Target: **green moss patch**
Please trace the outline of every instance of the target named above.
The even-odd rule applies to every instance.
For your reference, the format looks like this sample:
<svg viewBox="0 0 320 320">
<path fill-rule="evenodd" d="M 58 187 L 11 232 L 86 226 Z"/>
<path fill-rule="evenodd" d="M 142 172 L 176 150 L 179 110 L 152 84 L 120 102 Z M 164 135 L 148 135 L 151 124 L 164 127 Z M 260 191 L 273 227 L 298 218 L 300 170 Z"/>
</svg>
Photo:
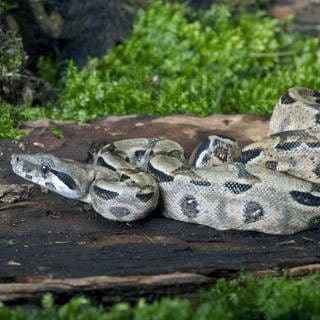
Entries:
<svg viewBox="0 0 320 320">
<path fill-rule="evenodd" d="M 19 109 L 14 120 L 27 119 L 43 116 L 56 119 L 72 119 L 80 121 L 86 121 L 107 115 L 143 114 L 162 115 L 191 112 L 201 116 L 216 113 L 250 113 L 264 115 L 270 115 L 278 98 L 291 86 L 304 86 L 316 89 L 320 89 L 320 60 L 317 54 L 319 47 L 319 39 L 288 32 L 286 23 L 270 18 L 264 12 L 231 14 L 227 7 L 215 4 L 208 11 L 197 11 L 183 4 L 155 0 L 145 9 L 141 9 L 137 14 L 132 33 L 122 44 L 115 47 L 104 58 L 91 60 L 84 69 L 78 70 L 71 61 L 61 79 L 57 81 L 58 72 L 54 70 L 52 63 L 43 58 L 39 62 L 40 72 L 47 80 L 56 84 L 60 89 L 59 99 L 47 107 L 40 106 L 36 110 L 29 107 Z M 0 137 L 6 137 L 6 130 L 0 129 Z"/>
<path fill-rule="evenodd" d="M 320 306 L 319 302 L 320 296 L 320 276 L 311 276 L 298 280 L 289 277 L 273 278 L 258 278 L 243 275 L 232 281 L 221 279 L 209 290 L 202 292 L 196 301 L 191 304 L 190 300 L 179 298 L 166 298 L 150 303 L 140 300 L 137 306 L 133 307 L 126 303 L 117 303 L 107 312 L 101 307 L 94 306 L 86 299 L 82 297 L 73 299 L 63 306 L 56 306 L 51 295 L 44 295 L 42 309 L 26 310 L 19 308 L 0 307 L 0 319 L 12 320 L 21 319 L 32 320 L 36 319 L 49 320 L 61 319 L 112 320 L 208 320 L 216 319 L 229 320 L 266 319 L 270 320 L 277 319 L 281 320 L 304 319 L 320 319 Z"/>
<path fill-rule="evenodd" d="M 133 113 L 163 115 L 190 112 L 203 116 L 214 113 L 241 113 L 270 114 L 278 98 L 290 87 L 299 85 L 314 88 L 320 88 L 320 61 L 316 54 L 319 49 L 319 41 L 315 38 L 305 38 L 300 35 L 287 32 L 286 25 L 261 13 L 231 15 L 225 6 L 214 6 L 208 11 L 194 13 L 191 8 L 178 3 L 172 4 L 161 1 L 154 1 L 148 9 L 139 11 L 132 33 L 122 45 L 116 47 L 107 55 L 99 60 L 92 60 L 85 69 L 79 71 L 70 63 L 60 99 L 62 118 L 73 118 L 84 121 L 110 114 L 128 114 Z"/>
</svg>

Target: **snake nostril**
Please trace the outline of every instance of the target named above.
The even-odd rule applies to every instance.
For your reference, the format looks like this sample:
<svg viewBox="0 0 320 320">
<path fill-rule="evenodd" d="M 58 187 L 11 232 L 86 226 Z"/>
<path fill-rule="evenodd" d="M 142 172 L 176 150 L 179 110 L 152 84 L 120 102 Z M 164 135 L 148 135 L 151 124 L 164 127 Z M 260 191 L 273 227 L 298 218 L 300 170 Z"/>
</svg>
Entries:
<svg viewBox="0 0 320 320">
<path fill-rule="evenodd" d="M 18 162 L 20 161 L 20 157 L 18 156 L 17 155 L 15 159 L 17 163 Z"/>
</svg>

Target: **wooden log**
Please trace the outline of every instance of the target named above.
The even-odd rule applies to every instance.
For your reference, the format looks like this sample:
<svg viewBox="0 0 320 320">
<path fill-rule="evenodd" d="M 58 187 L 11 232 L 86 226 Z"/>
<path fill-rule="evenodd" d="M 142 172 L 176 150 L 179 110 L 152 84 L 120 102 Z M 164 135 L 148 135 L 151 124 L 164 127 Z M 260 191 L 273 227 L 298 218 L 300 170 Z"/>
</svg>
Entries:
<svg viewBox="0 0 320 320">
<path fill-rule="evenodd" d="M 259 275 L 279 275 L 288 270 L 293 275 L 303 275 L 317 271 L 320 263 L 320 234 L 318 230 L 310 230 L 290 236 L 275 236 L 254 232 L 218 231 L 208 227 L 164 219 L 158 209 L 147 219 L 128 224 L 108 221 L 97 214 L 88 205 L 50 193 L 43 193 L 38 186 L 34 186 L 20 198 L 18 189 L 27 182 L 11 173 L 10 158 L 12 152 L 50 152 L 56 155 L 86 162 L 90 145 L 95 142 L 101 144 L 130 137 L 166 137 L 175 140 L 183 145 L 188 156 L 202 138 L 211 133 L 221 133 L 237 137 L 242 145 L 261 139 L 267 133 L 268 119 L 251 116 L 227 116 L 219 115 L 202 118 L 191 116 L 176 116 L 161 118 L 135 116 L 123 117 L 109 117 L 81 126 L 73 122 L 54 122 L 46 120 L 24 123 L 24 127 L 31 131 L 30 135 L 18 142 L 6 140 L 0 141 L 0 190 L 11 190 L 9 198 L 0 197 L 0 300 L 12 303 L 38 302 L 44 292 L 53 292 L 61 301 L 81 293 L 108 304 L 114 301 L 133 300 L 143 296 L 149 299 L 169 294 L 192 295 L 197 288 L 208 285 L 219 276 L 232 277 L 242 270 Z M 64 137 L 58 140 L 49 129 L 54 124 L 64 132 Z"/>
</svg>

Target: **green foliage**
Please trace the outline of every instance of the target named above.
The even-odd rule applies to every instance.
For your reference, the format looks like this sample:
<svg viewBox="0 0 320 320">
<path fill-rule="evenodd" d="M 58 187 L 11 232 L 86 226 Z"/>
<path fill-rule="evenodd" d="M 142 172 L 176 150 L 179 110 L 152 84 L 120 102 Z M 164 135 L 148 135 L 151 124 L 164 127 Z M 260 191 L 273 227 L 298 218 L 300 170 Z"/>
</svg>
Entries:
<svg viewBox="0 0 320 320">
<path fill-rule="evenodd" d="M 70 62 L 65 79 L 65 85 L 60 97 L 61 108 L 56 108 L 51 117 L 72 118 L 83 121 L 109 114 L 122 114 L 137 113 L 162 115 L 177 113 L 191 112 L 201 115 L 216 113 L 243 113 L 270 114 L 278 98 L 290 87 L 299 85 L 314 88 L 320 88 L 320 61 L 316 53 L 319 48 L 319 41 L 315 38 L 308 38 L 286 31 L 286 25 L 268 17 L 263 13 L 249 14 L 241 13 L 232 17 L 226 7 L 213 5 L 210 10 L 196 14 L 186 5 L 156 0 L 145 10 L 139 11 L 132 33 L 123 44 L 116 47 L 100 60 L 94 58 L 81 72 Z"/>
<path fill-rule="evenodd" d="M 56 82 L 62 72 L 56 69 L 51 60 L 41 58 L 38 63 L 39 71 L 45 79 L 61 90 L 58 101 L 47 106 L 32 107 L 24 106 L 13 112 L 8 106 L 5 107 L 4 116 L 0 121 L 0 138 L 22 136 L 13 126 L 19 121 L 43 117 L 55 119 L 72 119 L 84 122 L 107 115 L 143 114 L 162 115 L 191 112 L 201 116 L 216 113 L 248 113 L 269 115 L 278 99 L 289 87 L 304 86 L 316 89 L 320 89 L 320 60 L 316 53 L 320 51 L 318 38 L 307 37 L 286 31 L 286 22 L 280 22 L 261 12 L 250 14 L 242 10 L 232 10 L 233 14 L 225 6 L 213 5 L 211 9 L 206 11 L 196 11 L 181 3 L 173 3 L 163 0 L 154 0 L 146 9 L 142 9 L 138 12 L 132 33 L 122 44 L 113 48 L 109 54 L 99 59 L 92 59 L 84 69 L 79 70 L 70 61 L 61 81 Z M 254 0 L 243 0 L 246 5 L 253 6 Z M 270 0 L 259 0 L 259 3 L 266 3 Z"/>
<path fill-rule="evenodd" d="M 37 62 L 37 69 L 40 77 L 45 81 L 55 87 L 59 87 L 59 71 L 57 67 L 51 58 L 42 56 L 40 56 Z"/>
<path fill-rule="evenodd" d="M 0 104 L 1 111 L 0 124 L 0 139 L 18 139 L 24 136 L 25 132 L 17 130 L 16 127 L 16 120 L 17 122 L 16 112 L 13 108 L 12 106 L 5 104 Z"/>
<path fill-rule="evenodd" d="M 6 246 L 9 247 L 13 247 L 15 245 L 15 241 L 11 239 L 10 239 L 6 241 Z"/>
<path fill-rule="evenodd" d="M 257 278 L 246 275 L 241 275 L 233 280 L 219 279 L 212 288 L 201 293 L 195 306 L 188 299 L 174 298 L 166 298 L 147 304 L 142 298 L 135 308 L 126 303 L 117 303 L 107 312 L 101 307 L 92 306 L 87 299 L 80 297 L 74 298 L 67 303 L 59 307 L 55 305 L 52 295 L 48 294 L 43 297 L 42 308 L 25 310 L 21 308 L 10 308 L 0 304 L 0 319 L 15 320 L 33 320 L 37 319 L 50 320 L 86 319 L 91 320 L 182 320 L 209 320 L 213 319 L 222 320 L 260 319 L 272 320 L 311 319 L 320 319 L 320 306 L 319 302 L 320 296 L 320 276 L 310 276 L 297 280 L 286 276 L 278 278 Z"/>
<path fill-rule="evenodd" d="M 50 130 L 56 138 L 60 139 L 64 137 L 64 134 L 62 130 L 55 125 L 51 125 L 53 126 L 50 126 Z"/>
</svg>

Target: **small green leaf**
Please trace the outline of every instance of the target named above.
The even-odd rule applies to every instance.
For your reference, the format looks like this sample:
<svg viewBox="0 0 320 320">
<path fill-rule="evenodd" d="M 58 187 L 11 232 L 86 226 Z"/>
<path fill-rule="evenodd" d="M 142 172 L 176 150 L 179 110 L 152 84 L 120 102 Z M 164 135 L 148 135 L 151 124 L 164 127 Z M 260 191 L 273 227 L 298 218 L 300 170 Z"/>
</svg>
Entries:
<svg viewBox="0 0 320 320">
<path fill-rule="evenodd" d="M 12 247 L 16 244 L 14 240 L 11 239 L 6 241 L 6 246 L 8 247 Z"/>
<path fill-rule="evenodd" d="M 51 125 L 50 127 L 50 131 L 53 133 L 56 138 L 60 139 L 64 137 L 64 134 L 62 130 L 55 125 Z"/>
</svg>

